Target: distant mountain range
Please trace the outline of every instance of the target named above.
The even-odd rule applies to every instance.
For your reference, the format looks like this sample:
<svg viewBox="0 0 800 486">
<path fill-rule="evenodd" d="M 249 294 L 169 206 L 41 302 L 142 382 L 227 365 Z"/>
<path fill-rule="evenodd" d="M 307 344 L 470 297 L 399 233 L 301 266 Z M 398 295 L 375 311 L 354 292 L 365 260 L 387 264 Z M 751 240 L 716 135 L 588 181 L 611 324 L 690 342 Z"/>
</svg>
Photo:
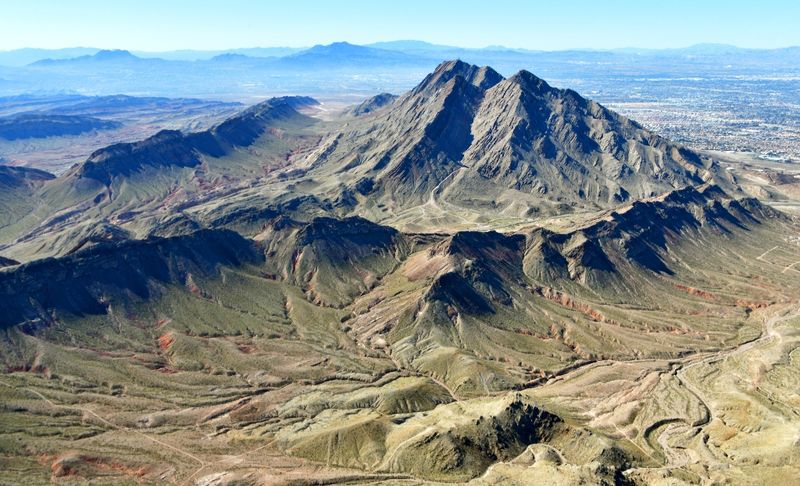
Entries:
<svg viewBox="0 0 800 486">
<path fill-rule="evenodd" d="M 674 142 L 572 90 L 557 88 L 526 69 L 507 77 L 492 68 L 453 59 L 440 63 L 400 96 L 381 93 L 353 108 L 338 110 L 307 96 L 272 97 L 204 129 L 164 130 L 135 142 L 108 144 L 58 177 L 26 167 L 0 167 L 0 363 L 4 365 L 0 440 L 4 448 L 2 484 L 44 484 L 60 477 L 91 483 L 300 484 L 621 484 L 754 484 L 766 477 L 789 485 L 798 475 L 797 369 L 800 220 L 744 195 L 745 181 L 710 157 Z M 356 77 L 411 72 L 421 55 L 341 43 L 250 64 L 270 66 L 258 75 L 297 71 L 295 82 L 313 76 L 306 66 L 328 66 L 312 80 L 346 84 Z M 225 70 L 241 81 L 248 71 L 236 53 L 195 63 L 140 58 L 124 51 L 103 51 L 76 59 L 39 64 L 28 69 L 69 76 L 169 76 L 173 65 L 200 65 L 207 81 Z M 101 106 L 134 99 L 86 99 Z"/>
<path fill-rule="evenodd" d="M 0 117 L 0 139 L 11 140 L 34 138 L 43 138 L 52 136 L 75 135 L 94 130 L 104 130 L 121 127 L 120 123 L 88 116 L 47 114 L 21 114 L 8 117 Z"/>
<path fill-rule="evenodd" d="M 383 54 L 392 59 L 399 59 L 385 51 L 399 52 L 407 55 L 398 58 L 410 61 L 409 56 L 424 57 L 450 55 L 457 53 L 510 53 L 558 56 L 566 54 L 583 53 L 590 56 L 605 53 L 617 55 L 660 56 L 709 56 L 732 55 L 755 55 L 766 56 L 799 52 L 800 47 L 794 46 L 770 49 L 741 48 L 733 45 L 707 43 L 678 48 L 639 48 L 635 47 L 608 49 L 580 48 L 550 51 L 499 46 L 489 46 L 482 48 L 469 48 L 431 43 L 417 40 L 381 41 L 364 45 L 356 45 L 345 42 L 335 42 L 331 44 L 308 47 L 268 47 L 236 48 L 220 50 L 182 50 L 151 52 L 147 51 L 127 51 L 119 49 L 106 49 L 87 47 L 78 47 L 54 49 L 28 48 L 0 51 L 0 66 L 23 66 L 46 60 L 79 60 L 91 58 L 98 60 L 122 60 L 121 56 L 176 61 L 207 61 L 215 58 L 230 59 L 229 55 L 254 58 L 277 58 L 290 57 L 304 59 L 319 57 L 329 58 L 346 55 L 375 57 Z"/>
<path fill-rule="evenodd" d="M 301 220 L 314 216 L 359 216 L 411 230 L 434 223 L 446 227 L 459 224 L 486 225 L 500 213 L 510 222 L 582 209 L 592 211 L 690 186 L 713 183 L 727 189 L 736 189 L 729 176 L 715 161 L 654 134 L 630 120 L 570 90 L 557 89 L 524 69 L 507 79 L 493 69 L 456 60 L 442 63 L 404 96 L 379 95 L 325 123 L 312 116 L 321 106 L 312 97 L 275 97 L 252 107 L 207 130 L 187 133 L 166 129 L 140 142 L 115 144 L 101 149 L 32 197 L 61 212 L 70 206 L 83 208 L 80 213 L 99 211 L 111 219 L 127 219 L 129 213 L 172 203 L 176 181 L 190 189 L 178 198 L 187 210 L 217 193 L 206 191 L 215 187 L 237 188 L 241 197 L 225 198 L 193 217 L 193 223 L 239 229 L 259 226 L 282 211 Z M 60 231 L 61 218 L 55 223 L 39 220 L 29 221 L 31 231 Z M 335 45 L 332 50 L 351 50 L 351 46 Z M 260 174 L 257 186 L 250 186 L 254 174 Z M 14 237 L 37 238 L 23 233 Z"/>
<path fill-rule="evenodd" d="M 181 61 L 207 60 L 217 56 L 228 54 L 235 54 L 252 57 L 281 57 L 302 51 L 307 48 L 281 47 L 258 47 L 254 48 L 240 48 L 224 50 L 179 50 L 158 52 L 132 51 L 131 54 L 143 58 L 158 58 L 166 60 Z M 104 50 L 100 48 L 84 47 L 49 49 L 31 48 L 24 48 L 4 51 L 0 51 L 0 66 L 23 66 L 44 60 L 62 60 L 94 55 Z M 106 51 L 115 51 L 113 48 Z"/>
<path fill-rule="evenodd" d="M 199 63 L 258 63 L 263 66 L 269 65 L 282 68 L 317 69 L 321 67 L 332 68 L 350 66 L 408 64 L 421 64 L 429 61 L 428 56 L 406 53 L 396 49 L 385 49 L 356 45 L 345 42 L 338 42 L 327 45 L 318 45 L 295 52 L 287 52 L 281 56 L 262 55 L 269 51 L 257 50 L 234 51 L 219 53 L 208 59 L 200 59 L 193 61 Z M 67 58 L 60 57 L 40 59 L 29 64 L 34 67 L 59 66 L 72 66 L 88 63 L 120 64 L 125 63 L 164 63 L 169 62 L 185 64 L 190 61 L 178 59 L 165 59 L 158 57 L 137 55 L 126 50 L 99 50 L 93 53 Z"/>
<path fill-rule="evenodd" d="M 650 50 L 642 49 L 540 51 L 493 46 L 473 49 L 408 40 L 359 45 L 341 42 L 304 48 L 253 48 L 218 51 L 181 51 L 157 53 L 83 48 L 51 50 L 33 49 L 0 52 L 0 96 L 18 95 L 23 93 L 105 95 L 124 93 L 129 95 L 244 99 L 295 93 L 328 98 L 345 96 L 354 101 L 382 92 L 397 93 L 407 90 L 419 79 L 445 59 L 459 59 L 474 64 L 491 65 L 506 76 L 523 69 L 535 70 L 545 79 L 565 85 L 611 77 L 656 77 L 696 78 L 764 75 L 775 76 L 796 76 L 800 58 L 800 47 L 767 50 L 745 49 L 723 45 L 700 45 L 679 49 Z"/>
</svg>

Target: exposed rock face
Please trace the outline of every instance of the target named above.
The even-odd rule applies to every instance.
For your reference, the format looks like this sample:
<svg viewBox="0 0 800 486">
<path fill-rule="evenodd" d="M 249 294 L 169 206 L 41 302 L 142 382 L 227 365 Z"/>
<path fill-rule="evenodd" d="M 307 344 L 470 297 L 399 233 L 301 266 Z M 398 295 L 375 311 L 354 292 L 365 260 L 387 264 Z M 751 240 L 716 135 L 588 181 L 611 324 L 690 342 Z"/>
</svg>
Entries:
<svg viewBox="0 0 800 486">
<path fill-rule="evenodd" d="M 111 146 L 94 152 L 81 167 L 79 173 L 79 177 L 94 179 L 106 184 L 110 184 L 113 178 L 119 176 L 128 176 L 140 170 L 147 165 L 165 165 L 181 167 L 193 167 L 200 164 L 200 152 L 212 155 L 223 155 L 222 149 L 210 135 L 206 133 L 187 136 L 178 131 L 172 130 L 163 130 L 142 142 L 124 143 Z"/>
<path fill-rule="evenodd" d="M 738 201 L 729 197 L 715 185 L 698 190 L 692 187 L 677 190 L 654 199 L 635 202 L 613 213 L 607 218 L 569 234 L 555 234 L 545 230 L 536 230 L 528 235 L 529 240 L 525 263 L 525 272 L 540 281 L 554 283 L 566 278 L 597 287 L 619 285 L 626 272 L 620 272 L 620 264 L 658 273 L 670 274 L 674 273 L 664 259 L 671 243 L 693 232 L 718 234 L 757 223 L 764 217 L 773 210 L 753 200 Z M 635 292 L 635 286 L 624 286 L 626 293 Z"/>
<path fill-rule="evenodd" d="M 480 90 L 485 90 L 494 86 L 504 78 L 493 69 L 485 66 L 481 67 L 469 64 L 459 60 L 442 62 L 434 71 L 424 78 L 422 82 L 410 92 L 411 96 L 422 94 L 429 94 L 433 93 L 445 85 L 451 80 L 457 77 L 461 77 L 469 84 L 474 86 Z"/>
<path fill-rule="evenodd" d="M 676 289 L 705 299 L 712 298 L 701 290 L 665 282 L 686 268 L 686 248 L 698 244 L 711 245 L 753 232 L 791 222 L 789 218 L 751 199 L 733 200 L 715 186 L 700 188 L 684 188 L 650 200 L 635 202 L 585 226 L 568 232 L 559 233 L 539 228 L 519 234 L 458 232 L 434 245 L 413 265 L 429 270 L 414 278 L 428 281 L 418 301 L 403 309 L 386 336 L 400 361 L 434 367 L 445 376 L 451 376 L 456 389 L 468 390 L 474 387 L 505 387 L 514 378 L 484 369 L 479 379 L 474 376 L 480 372 L 462 373 L 460 368 L 436 360 L 440 348 L 469 350 L 478 354 L 496 346 L 484 336 L 513 329 L 514 334 L 555 341 L 564 339 L 563 333 L 546 322 L 552 322 L 550 311 L 539 314 L 551 304 L 583 315 L 588 321 L 620 326 L 616 320 L 589 302 L 622 302 L 626 305 L 640 305 L 653 299 L 655 287 L 670 291 Z M 356 334 L 360 333 L 360 323 L 370 326 L 368 315 L 353 324 Z M 578 353 L 591 358 L 601 351 L 574 348 Z M 743 302 L 731 302 L 725 305 L 751 305 Z M 715 251 L 714 258 L 723 257 Z"/>
<path fill-rule="evenodd" d="M 338 165 L 341 172 L 374 178 L 380 195 L 401 206 L 423 203 L 434 189 L 445 183 L 454 200 L 467 199 L 472 187 L 489 187 L 489 195 L 498 197 L 505 191 L 511 190 L 553 202 L 605 207 L 717 178 L 724 183 L 728 179 L 712 161 L 649 132 L 636 123 L 570 91 L 554 88 L 527 71 L 522 71 L 505 80 L 491 68 L 474 66 L 457 60 L 442 64 L 414 89 L 374 115 L 372 120 L 354 131 L 342 131 L 337 148 L 327 154 L 323 166 Z"/>
<path fill-rule="evenodd" d="M 308 223 L 302 223 L 280 216 L 258 238 L 263 240 L 266 247 L 268 265 L 278 276 L 303 288 L 311 300 L 318 304 L 340 307 L 348 303 L 374 286 L 385 274 L 394 269 L 410 250 L 410 246 L 405 237 L 395 229 L 379 225 L 357 217 L 338 220 L 331 218 L 316 218 Z"/>
<path fill-rule="evenodd" d="M 39 185 L 44 182 L 55 179 L 54 175 L 42 170 L 24 167 L 20 167 L 0 165 L 0 186 L 7 190 L 10 190 L 22 187 L 34 187 Z"/>
<path fill-rule="evenodd" d="M 0 317 L 0 326 L 6 327 L 27 321 L 48 322 L 63 313 L 76 315 L 105 313 L 109 296 L 122 295 L 127 299 L 147 299 L 163 285 L 183 283 L 189 273 L 202 276 L 214 274 L 221 265 L 232 266 L 263 261 L 263 256 L 254 243 L 233 232 L 225 230 L 205 230 L 190 235 L 166 239 L 156 238 L 134 241 L 99 243 L 69 256 L 39 260 L 0 274 L 0 299 L 4 304 L 4 311 Z"/>
<path fill-rule="evenodd" d="M 312 119 L 300 114 L 297 109 L 301 107 L 316 104 L 314 99 L 306 97 L 286 97 L 271 99 L 254 106 L 206 131 L 186 134 L 173 130 L 164 130 L 149 138 L 140 142 L 116 144 L 96 151 L 82 164 L 77 172 L 79 178 L 94 179 L 108 185 L 116 177 L 126 177 L 147 167 L 194 167 L 200 164 L 204 156 L 221 157 L 236 147 L 246 147 L 252 144 L 265 133 L 268 126 L 279 121 L 293 119 L 306 124 L 313 123 Z"/>
<path fill-rule="evenodd" d="M 444 313 L 449 308 L 472 315 L 489 314 L 494 313 L 494 305 L 511 305 L 512 299 L 506 288 L 508 284 L 520 283 L 524 277 L 521 271 L 525 237 L 521 235 L 505 235 L 494 232 L 481 233 L 475 232 L 458 232 L 435 247 L 431 253 L 443 256 L 451 261 L 451 270 L 436 277 L 423 299 L 435 305 L 430 309 L 435 312 L 438 305 L 445 304 Z"/>
<path fill-rule="evenodd" d="M 490 68 L 480 68 L 458 61 L 452 61 L 441 65 L 413 90 L 392 103 L 388 110 L 382 110 L 366 126 L 355 131 L 344 131 L 338 144 L 326 157 L 322 167 L 341 166 L 339 170 L 350 172 L 356 177 L 366 173 L 374 180 L 379 194 L 387 197 L 401 206 L 417 204 L 427 198 L 429 193 L 459 166 L 463 153 L 471 143 L 470 125 L 486 88 L 500 81 L 502 77 Z"/>
<path fill-rule="evenodd" d="M 46 246 L 33 240 L 49 238 L 88 210 L 95 219 L 128 220 L 144 212 L 158 226 L 165 213 L 198 211 L 192 218 L 200 227 L 224 227 L 252 235 L 261 230 L 265 222 L 281 213 L 306 222 L 315 216 L 360 216 L 415 232 L 481 225 L 499 216 L 524 220 L 535 214 L 548 215 L 613 207 L 621 203 L 712 180 L 728 189 L 736 189 L 726 173 L 708 159 L 664 139 L 572 91 L 556 89 L 524 70 L 506 80 L 493 69 L 451 60 L 440 65 L 414 89 L 398 98 L 379 94 L 356 109 L 358 115 L 323 121 L 305 115 L 318 103 L 307 96 L 275 98 L 252 107 L 206 131 L 185 134 L 166 130 L 140 142 L 118 144 L 96 151 L 85 162 L 26 199 L 34 206 L 40 199 L 47 208 L 33 213 L 27 207 L 18 211 L 27 216 L 7 230 L 6 243 L 23 238 L 31 248 Z"/>
<path fill-rule="evenodd" d="M 744 477 L 797 477 L 796 363 L 799 230 L 796 220 L 752 199 L 734 199 L 725 192 L 727 180 L 712 161 L 663 139 L 571 91 L 556 89 L 524 70 L 506 80 L 490 68 L 445 62 L 405 96 L 378 95 L 339 119 L 314 120 L 310 98 L 279 98 L 257 105 L 207 131 L 186 134 L 168 130 L 141 142 L 108 146 L 58 180 L 40 171 L 0 166 L 0 278 L 0 361 L 5 367 L 0 442 L 21 445 L 7 450 L 0 476 L 12 485 L 51 461 L 53 476 L 77 475 L 86 481 L 323 483 L 400 481 L 419 482 L 622 484 L 680 481 L 741 482 Z M 153 434 L 164 436 L 173 454 L 141 455 L 141 464 L 124 456 L 153 447 Z M 376 53 L 336 44 L 338 52 L 359 51 L 366 59 Z M 131 427 L 148 427 L 152 433 L 131 434 Z M 259 461 L 238 461 L 259 450 Z M 559 216 L 537 219 L 537 210 Z"/>
<path fill-rule="evenodd" d="M 202 225 L 189 216 L 183 213 L 178 213 L 169 216 L 161 221 L 151 229 L 149 235 L 163 238 L 182 235 L 187 235 L 202 229 Z"/>
<path fill-rule="evenodd" d="M 392 462 L 387 467 L 393 471 L 409 471 L 420 477 L 433 479 L 447 475 L 454 479 L 466 480 L 480 475 L 493 463 L 499 460 L 509 460 L 521 453 L 529 444 L 546 442 L 568 429 L 560 417 L 520 400 L 511 400 L 490 416 L 467 417 L 450 430 L 431 433 L 391 453 Z"/>
<path fill-rule="evenodd" d="M 12 140 L 75 135 L 95 130 L 106 130 L 121 127 L 121 123 L 100 119 L 88 116 L 79 116 L 48 114 L 21 114 L 12 116 L 0 118 L 0 139 Z"/>
<path fill-rule="evenodd" d="M 230 230 L 199 230 L 195 221 L 182 217 L 164 222 L 163 234 L 178 236 L 133 241 L 125 230 L 107 223 L 92 228 L 65 257 L 32 262 L 0 275 L 0 295 L 8 305 L 2 324 L 11 325 L 33 319 L 47 319 L 51 312 L 102 313 L 102 294 L 127 290 L 140 298 L 148 298 L 152 282 L 177 283 L 190 271 L 198 275 L 213 274 L 217 265 L 263 264 L 265 275 L 301 287 L 313 303 L 341 308 L 377 285 L 382 277 L 395 270 L 414 248 L 414 238 L 358 217 L 339 219 L 320 217 L 304 223 L 281 216 L 274 218 L 256 238 L 258 244 Z M 671 275 L 676 270 L 670 260 L 671 247 L 681 238 L 732 234 L 758 225 L 764 220 L 788 220 L 785 216 L 751 199 L 733 200 L 714 185 L 702 189 L 686 188 L 652 199 L 633 203 L 585 227 L 564 234 L 538 228 L 525 234 L 504 234 L 492 232 L 458 232 L 429 247 L 428 258 L 444 261 L 432 275 L 419 304 L 407 310 L 414 318 L 404 324 L 425 334 L 432 323 L 449 323 L 461 317 L 479 318 L 513 310 L 532 290 L 547 299 L 562 299 L 559 293 L 579 285 L 594 292 L 635 298 L 642 275 Z M 8 259 L 4 266 L 16 264 Z"/>
<path fill-rule="evenodd" d="M 82 249 L 87 248 L 96 244 L 109 243 L 116 243 L 131 239 L 132 235 L 126 230 L 120 227 L 106 222 L 103 222 L 96 225 L 93 225 L 83 228 L 70 238 L 76 241 L 75 245 L 68 250 L 67 254 L 72 254 Z"/>
<path fill-rule="evenodd" d="M 565 199 L 594 201 L 602 205 L 618 203 L 629 199 L 651 196 L 664 190 L 702 182 L 710 162 L 647 131 L 637 124 L 570 90 L 557 90 L 527 71 L 521 71 L 488 91 L 472 125 L 474 141 L 465 154 L 463 163 L 485 177 L 495 180 L 503 186 L 527 192 L 536 191 L 544 195 L 553 193 Z"/>
<path fill-rule="evenodd" d="M 387 106 L 394 102 L 399 96 L 388 93 L 381 93 L 366 100 L 347 112 L 355 116 L 359 116 L 374 112 Z"/>
<path fill-rule="evenodd" d="M 409 414 L 403 421 L 390 421 L 386 415 L 370 414 L 357 415 L 350 411 L 338 411 L 321 418 L 317 424 L 309 426 L 308 422 L 302 422 L 292 429 L 281 432 L 277 439 L 281 446 L 299 456 L 340 466 L 361 468 L 393 473 L 409 473 L 416 477 L 430 480 L 467 481 L 484 473 L 492 463 L 514 459 L 531 444 L 545 444 L 562 441 L 571 436 L 583 435 L 587 443 L 599 442 L 596 437 L 567 425 L 562 418 L 531 403 L 522 396 L 515 394 L 502 398 L 480 400 L 468 407 L 455 403 L 441 405 L 425 413 Z M 335 448 L 325 447 L 329 443 L 338 444 Z"/>
</svg>

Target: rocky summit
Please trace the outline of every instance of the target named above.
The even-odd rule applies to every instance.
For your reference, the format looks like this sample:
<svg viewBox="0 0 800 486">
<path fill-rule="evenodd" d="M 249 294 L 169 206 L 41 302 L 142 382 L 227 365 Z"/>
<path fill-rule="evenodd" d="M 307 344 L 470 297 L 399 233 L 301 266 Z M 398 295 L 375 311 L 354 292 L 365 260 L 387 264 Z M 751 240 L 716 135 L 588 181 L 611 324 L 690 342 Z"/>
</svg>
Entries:
<svg viewBox="0 0 800 486">
<path fill-rule="evenodd" d="M 0 166 L 0 358 L 3 362 L 0 443 L 3 483 L 47 482 L 225 484 L 758 484 L 763 479 L 790 482 L 800 474 L 797 407 L 800 220 L 750 196 L 747 185 L 712 156 L 670 141 L 574 91 L 554 87 L 526 70 L 505 78 L 493 69 L 456 60 L 442 63 L 411 90 L 398 96 L 383 93 L 336 112 L 308 96 L 274 97 L 201 131 L 163 130 L 146 139 L 103 147 L 58 177 L 33 169 Z M 302 56 L 357 55 L 367 63 L 379 50 L 339 44 L 311 49 Z M 129 59 L 130 53 L 103 51 L 82 62 Z"/>
</svg>

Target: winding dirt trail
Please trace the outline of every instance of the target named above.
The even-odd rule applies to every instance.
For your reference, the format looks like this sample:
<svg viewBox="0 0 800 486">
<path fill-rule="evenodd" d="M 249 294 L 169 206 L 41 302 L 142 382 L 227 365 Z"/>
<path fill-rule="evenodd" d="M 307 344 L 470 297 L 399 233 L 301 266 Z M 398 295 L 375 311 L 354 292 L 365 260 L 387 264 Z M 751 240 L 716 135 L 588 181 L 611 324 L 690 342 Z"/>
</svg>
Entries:
<svg viewBox="0 0 800 486">
<path fill-rule="evenodd" d="M 264 449 L 272 445 L 275 441 L 275 438 L 266 443 L 245 452 L 231 456 L 224 457 L 221 459 L 201 464 L 201 466 L 179 484 L 185 485 L 189 485 L 194 478 L 198 476 L 201 472 L 207 468 L 226 463 L 234 463 L 238 460 L 243 458 L 249 455 Z"/>
<path fill-rule="evenodd" d="M 458 167 L 449 174 L 432 189 L 429 199 L 426 204 L 431 206 L 443 212 L 444 211 L 441 207 L 436 200 L 436 195 L 442 190 L 443 186 L 447 180 L 456 175 L 461 169 L 461 167 Z"/>
<path fill-rule="evenodd" d="M 403 366 L 397 358 L 390 352 L 385 352 L 386 356 L 392 361 L 398 371 L 405 371 L 416 375 L 422 377 L 428 378 L 443 388 L 450 394 L 454 401 L 458 402 L 462 399 L 446 383 L 430 374 L 423 373 L 413 368 Z"/>
<path fill-rule="evenodd" d="M 45 402 L 50 406 L 57 409 L 78 410 L 90 415 L 109 427 L 134 434 L 153 442 L 158 445 L 171 450 L 191 459 L 203 465 L 207 462 L 192 453 L 134 429 L 116 424 L 104 418 L 89 408 L 80 406 L 68 405 L 61 405 L 54 402 L 36 390 L 29 388 L 25 388 L 25 390 L 36 396 Z"/>
<path fill-rule="evenodd" d="M 757 260 L 764 261 L 763 259 L 766 255 L 779 248 L 779 246 L 774 246 L 757 257 L 755 259 Z"/>
<path fill-rule="evenodd" d="M 671 466 L 682 466 L 688 464 L 688 457 L 684 454 L 677 451 L 669 445 L 669 438 L 686 432 L 692 428 L 705 426 L 713 420 L 714 416 L 713 408 L 709 405 L 704 392 L 686 377 L 687 370 L 701 365 L 714 363 L 727 359 L 732 356 L 745 353 L 763 344 L 770 343 L 775 340 L 782 341 L 782 336 L 774 329 L 777 323 L 795 318 L 800 316 L 800 306 L 793 312 L 780 312 L 765 320 L 761 335 L 757 338 L 729 350 L 719 352 L 707 357 L 681 364 L 675 375 L 682 385 L 695 396 L 705 409 L 705 413 L 703 418 L 693 423 L 685 423 L 681 424 L 671 423 L 663 429 L 657 440 L 658 445 L 663 449 L 663 453 Z"/>
<path fill-rule="evenodd" d="M 473 225 L 474 223 L 463 216 L 464 209 L 453 211 L 449 211 L 441 206 L 437 200 L 436 197 L 442 193 L 444 184 L 451 178 L 457 175 L 464 167 L 458 167 L 433 188 L 430 194 L 429 200 L 422 206 L 423 214 L 427 217 L 426 207 L 431 207 L 445 215 L 451 215 L 460 219 L 464 224 Z M 446 205 L 449 204 L 444 201 L 442 202 Z"/>
<path fill-rule="evenodd" d="M 788 270 L 792 269 L 799 264 L 800 264 L 800 260 L 795 262 L 788 265 L 783 269 L 782 273 L 786 273 Z M 800 271 L 799 269 L 798 271 Z"/>
</svg>

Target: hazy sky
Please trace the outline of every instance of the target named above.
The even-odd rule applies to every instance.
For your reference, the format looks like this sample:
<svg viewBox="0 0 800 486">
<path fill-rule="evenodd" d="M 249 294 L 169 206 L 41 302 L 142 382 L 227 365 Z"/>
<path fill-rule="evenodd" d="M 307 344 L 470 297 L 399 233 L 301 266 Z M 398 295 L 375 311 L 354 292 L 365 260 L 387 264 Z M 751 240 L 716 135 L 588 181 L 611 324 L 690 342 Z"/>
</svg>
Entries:
<svg viewBox="0 0 800 486">
<path fill-rule="evenodd" d="M 539 49 L 638 47 L 680 47 L 703 42 L 726 43 L 747 47 L 779 47 L 800 44 L 800 1 L 792 0 L 572 0 L 520 1 L 502 0 L 470 1 L 405 0 L 392 2 L 384 0 L 294 0 L 272 1 L 238 0 L 0 0 L 0 50 L 28 47 L 51 48 L 81 46 L 155 51 L 181 49 L 216 49 L 263 46 L 305 46 L 342 40 L 361 44 L 385 40 L 412 39 L 469 47 L 493 45 Z"/>
</svg>

